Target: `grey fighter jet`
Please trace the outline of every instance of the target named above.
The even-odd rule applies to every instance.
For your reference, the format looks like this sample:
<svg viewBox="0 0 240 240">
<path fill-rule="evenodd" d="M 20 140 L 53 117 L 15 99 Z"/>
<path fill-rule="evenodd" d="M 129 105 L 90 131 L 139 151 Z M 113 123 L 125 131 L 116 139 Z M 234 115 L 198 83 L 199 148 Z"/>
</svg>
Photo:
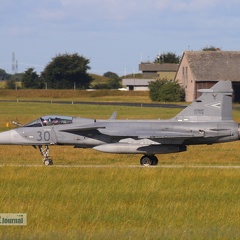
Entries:
<svg viewBox="0 0 240 240">
<path fill-rule="evenodd" d="M 186 151 L 188 145 L 211 144 L 235 141 L 239 139 L 239 124 L 234 122 L 232 116 L 232 85 L 230 81 L 220 81 L 211 88 L 199 90 L 202 94 L 199 98 L 170 120 L 116 120 L 116 113 L 114 113 L 110 119 L 104 120 L 100 120 L 76 117 L 58 116 L 43 116 L 36 120 L 18 128 L 0 133 L 0 144 L 5 145 L 29 145 L 39 149 L 44 158 L 43 161 L 45 165 L 52 165 L 53 162 L 49 155 L 49 146 L 54 145 L 70 145 L 76 148 L 91 148 L 103 152 L 111 153 L 134 154 L 142 154 L 140 164 L 146 166 L 155 165 L 159 162 L 155 154 L 163 154 L 181 152 Z"/>
</svg>

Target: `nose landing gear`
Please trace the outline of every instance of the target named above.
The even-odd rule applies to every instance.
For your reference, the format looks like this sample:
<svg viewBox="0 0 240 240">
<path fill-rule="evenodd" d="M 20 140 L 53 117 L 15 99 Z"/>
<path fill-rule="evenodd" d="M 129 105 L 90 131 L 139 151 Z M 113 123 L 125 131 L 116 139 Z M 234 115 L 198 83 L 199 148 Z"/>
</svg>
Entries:
<svg viewBox="0 0 240 240">
<path fill-rule="evenodd" d="M 53 165 L 53 161 L 54 160 L 50 159 L 49 154 L 50 150 L 48 145 L 44 146 L 46 147 L 44 149 L 42 145 L 39 145 L 38 147 L 41 154 L 44 158 L 43 161 L 44 165 Z"/>
</svg>

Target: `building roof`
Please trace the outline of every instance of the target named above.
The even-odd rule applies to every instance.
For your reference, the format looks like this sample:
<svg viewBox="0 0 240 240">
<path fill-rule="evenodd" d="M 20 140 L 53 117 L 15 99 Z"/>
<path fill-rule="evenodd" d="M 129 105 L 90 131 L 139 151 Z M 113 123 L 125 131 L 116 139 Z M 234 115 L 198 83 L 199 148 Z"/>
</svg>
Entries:
<svg viewBox="0 0 240 240">
<path fill-rule="evenodd" d="M 139 64 L 139 70 L 140 70 L 144 72 L 149 72 L 147 71 L 154 72 L 162 72 L 160 71 L 166 72 L 164 71 L 173 72 L 177 72 L 179 64 L 165 63 L 162 64 L 158 63 L 143 63 Z"/>
<path fill-rule="evenodd" d="M 184 53 L 184 54 L 187 59 L 193 75 L 196 81 L 210 81 L 223 80 L 240 81 L 240 51 L 188 51 Z"/>
</svg>

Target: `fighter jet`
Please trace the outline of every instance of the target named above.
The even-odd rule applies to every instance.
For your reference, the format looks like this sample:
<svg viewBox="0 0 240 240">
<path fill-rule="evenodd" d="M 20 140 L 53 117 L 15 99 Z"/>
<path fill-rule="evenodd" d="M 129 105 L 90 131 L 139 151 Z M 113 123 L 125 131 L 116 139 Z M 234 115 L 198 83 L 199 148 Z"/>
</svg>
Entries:
<svg viewBox="0 0 240 240">
<path fill-rule="evenodd" d="M 174 117 L 168 120 L 116 120 L 116 111 L 108 120 L 101 120 L 85 118 L 64 116 L 43 116 L 27 124 L 11 130 L 0 133 L 0 144 L 5 145 L 29 145 L 39 149 L 43 157 L 43 161 L 45 165 L 52 165 L 53 162 L 49 154 L 49 146 L 54 145 L 70 145 L 76 148 L 91 148 L 103 152 L 125 154 L 142 154 L 140 164 L 146 166 L 158 164 L 158 159 L 155 154 L 164 154 L 181 152 L 186 151 L 188 145 L 211 144 L 235 141 L 239 140 L 239 124 L 234 122 L 232 116 L 232 85 L 230 81 L 220 81 L 211 88 L 199 90 L 202 95 L 196 100 Z"/>
</svg>

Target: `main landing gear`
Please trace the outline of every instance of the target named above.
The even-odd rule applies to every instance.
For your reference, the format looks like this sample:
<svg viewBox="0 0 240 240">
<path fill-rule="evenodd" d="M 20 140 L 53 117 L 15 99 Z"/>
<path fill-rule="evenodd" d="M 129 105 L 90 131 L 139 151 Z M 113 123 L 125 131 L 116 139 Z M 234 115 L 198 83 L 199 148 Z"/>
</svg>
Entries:
<svg viewBox="0 0 240 240">
<path fill-rule="evenodd" d="M 140 162 L 141 165 L 146 166 L 156 166 L 158 163 L 158 158 L 154 155 L 143 155 L 145 156 L 141 157 Z"/>
<path fill-rule="evenodd" d="M 44 149 L 42 145 L 39 145 L 38 147 L 41 154 L 44 158 L 43 161 L 44 165 L 53 165 L 53 160 L 49 158 L 49 152 L 50 150 L 48 145 L 44 146 L 46 147 Z"/>
</svg>

